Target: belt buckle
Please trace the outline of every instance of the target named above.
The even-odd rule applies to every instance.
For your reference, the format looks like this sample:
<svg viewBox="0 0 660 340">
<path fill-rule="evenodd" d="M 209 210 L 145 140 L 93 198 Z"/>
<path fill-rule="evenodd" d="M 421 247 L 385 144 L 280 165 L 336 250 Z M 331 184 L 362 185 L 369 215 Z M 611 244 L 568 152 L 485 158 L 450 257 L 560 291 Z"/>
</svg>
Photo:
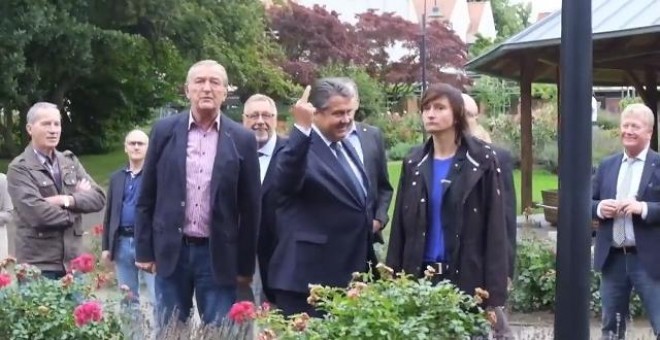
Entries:
<svg viewBox="0 0 660 340">
<path fill-rule="evenodd" d="M 437 268 L 437 273 L 435 274 L 439 275 L 442 275 L 443 273 L 443 263 L 441 262 L 438 262 L 434 263 Z"/>
</svg>

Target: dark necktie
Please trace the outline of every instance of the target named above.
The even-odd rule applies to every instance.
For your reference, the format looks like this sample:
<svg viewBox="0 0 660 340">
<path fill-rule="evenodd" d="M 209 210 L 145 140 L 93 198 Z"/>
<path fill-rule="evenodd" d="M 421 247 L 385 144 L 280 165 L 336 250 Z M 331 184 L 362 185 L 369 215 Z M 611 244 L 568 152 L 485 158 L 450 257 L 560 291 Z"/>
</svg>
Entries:
<svg viewBox="0 0 660 340">
<path fill-rule="evenodd" d="M 345 173 L 351 181 L 351 185 L 360 199 L 366 199 L 365 191 L 364 191 L 363 187 L 355 173 L 351 167 L 344 150 L 341 144 L 337 142 L 330 143 L 330 146 L 335 152 L 338 161 Z"/>
</svg>

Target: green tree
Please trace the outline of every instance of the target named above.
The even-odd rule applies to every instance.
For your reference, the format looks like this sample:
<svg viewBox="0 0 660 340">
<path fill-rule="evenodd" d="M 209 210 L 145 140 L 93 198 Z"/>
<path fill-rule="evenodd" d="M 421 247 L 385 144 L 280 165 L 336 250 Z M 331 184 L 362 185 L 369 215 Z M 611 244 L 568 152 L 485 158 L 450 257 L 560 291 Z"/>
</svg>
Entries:
<svg viewBox="0 0 660 340">
<path fill-rule="evenodd" d="M 266 32 L 264 8 L 259 0 L 217 1 L 213 0 L 61 0 L 56 2 L 44 0 L 7 0 L 0 3 L 0 103 L 2 146 L 4 156 L 15 155 L 25 138 L 24 128 L 27 108 L 37 101 L 50 101 L 62 107 L 64 115 L 64 132 L 61 147 L 80 152 L 102 152 L 115 145 L 126 130 L 149 121 L 155 109 L 172 102 L 183 102 L 182 86 L 187 68 L 195 61 L 208 58 L 217 60 L 226 66 L 232 86 L 240 96 L 259 91 L 277 98 L 288 97 L 294 88 L 287 76 L 276 64 L 282 53 Z"/>
</svg>

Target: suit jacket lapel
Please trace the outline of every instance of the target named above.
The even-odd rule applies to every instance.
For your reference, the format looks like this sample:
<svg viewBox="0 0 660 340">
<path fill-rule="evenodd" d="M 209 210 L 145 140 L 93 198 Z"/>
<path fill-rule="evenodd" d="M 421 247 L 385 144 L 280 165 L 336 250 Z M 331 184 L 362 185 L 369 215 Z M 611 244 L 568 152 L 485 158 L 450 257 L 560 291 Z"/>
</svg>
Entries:
<svg viewBox="0 0 660 340">
<path fill-rule="evenodd" d="M 189 121 L 189 117 L 190 113 L 181 115 L 180 119 L 175 128 L 174 134 L 175 140 L 175 147 L 174 149 L 177 156 L 175 158 L 175 165 L 179 175 L 176 177 L 181 179 L 179 184 L 181 187 L 182 192 L 186 193 L 186 170 L 187 148 L 188 141 Z"/>
<path fill-rule="evenodd" d="M 368 172 L 372 171 L 371 169 L 375 166 L 369 161 L 373 158 L 366 156 L 377 152 L 377 149 L 373 142 L 373 138 L 371 138 L 368 134 L 367 128 L 362 125 L 363 124 L 356 123 L 355 131 L 356 131 L 362 149 L 363 157 L 363 161 L 365 169 Z"/>
<path fill-rule="evenodd" d="M 284 147 L 284 142 L 281 137 L 276 137 L 276 143 L 272 153 L 271 157 L 262 186 L 262 191 L 265 193 L 270 187 L 272 180 L 273 176 L 272 174 L 276 165 L 277 154 L 278 154 L 280 150 Z"/>
<path fill-rule="evenodd" d="M 358 198 L 352 189 L 348 185 L 350 180 L 347 176 L 328 145 L 325 142 L 315 131 L 311 131 L 312 141 L 311 148 L 314 152 L 330 170 L 329 173 L 339 184 L 341 188 L 346 194 L 352 198 L 352 202 L 351 203 L 360 205 L 362 200 Z"/>
<path fill-rule="evenodd" d="M 113 201 L 111 206 L 112 212 L 115 216 L 120 216 L 121 212 L 125 183 L 127 174 L 124 169 L 115 176 L 118 176 L 114 182 L 113 180 Z M 117 220 L 119 225 L 119 218 L 118 220 Z"/>
<path fill-rule="evenodd" d="M 228 118 L 221 114 L 220 121 L 220 126 L 213 169 L 211 181 L 211 193 L 212 201 L 215 198 L 219 188 L 220 179 L 231 179 L 231 177 L 225 177 L 228 166 L 222 166 L 233 162 L 238 157 L 232 136 L 231 135 L 231 128 L 229 125 Z"/>
<path fill-rule="evenodd" d="M 350 142 L 350 141 L 346 140 L 346 141 L 341 143 L 345 146 L 344 148 L 351 160 L 356 166 L 358 169 L 362 178 L 363 183 L 366 193 L 369 193 L 369 180 L 364 168 L 364 164 L 360 161 L 356 151 Z"/>
<path fill-rule="evenodd" d="M 658 154 L 649 149 L 646 160 L 644 163 L 644 167 L 643 171 L 638 190 L 638 199 L 643 196 L 647 187 L 649 186 L 651 178 L 654 172 L 658 165 L 659 158 Z"/>
</svg>

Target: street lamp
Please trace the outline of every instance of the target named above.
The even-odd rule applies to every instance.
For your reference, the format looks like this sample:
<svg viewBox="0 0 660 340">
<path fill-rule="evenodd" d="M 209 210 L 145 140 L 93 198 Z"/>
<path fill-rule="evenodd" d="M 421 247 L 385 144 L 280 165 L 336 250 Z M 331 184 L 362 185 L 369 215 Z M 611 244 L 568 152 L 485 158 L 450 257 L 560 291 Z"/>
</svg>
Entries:
<svg viewBox="0 0 660 340">
<path fill-rule="evenodd" d="M 424 0 L 424 3 L 421 27 L 422 25 L 422 37 L 420 47 L 420 59 L 422 75 L 421 74 L 422 79 L 421 80 L 422 84 L 421 89 L 421 97 L 423 97 L 425 93 L 427 86 L 426 68 L 427 56 L 427 47 L 426 43 L 427 27 L 426 23 L 427 15 L 427 0 Z M 434 5 L 432 9 L 430 14 L 428 14 L 428 18 L 433 20 L 438 19 L 442 17 L 440 10 L 437 4 L 437 0 L 434 0 Z M 422 128 L 423 140 L 426 141 L 426 133 L 423 127 Z"/>
</svg>

